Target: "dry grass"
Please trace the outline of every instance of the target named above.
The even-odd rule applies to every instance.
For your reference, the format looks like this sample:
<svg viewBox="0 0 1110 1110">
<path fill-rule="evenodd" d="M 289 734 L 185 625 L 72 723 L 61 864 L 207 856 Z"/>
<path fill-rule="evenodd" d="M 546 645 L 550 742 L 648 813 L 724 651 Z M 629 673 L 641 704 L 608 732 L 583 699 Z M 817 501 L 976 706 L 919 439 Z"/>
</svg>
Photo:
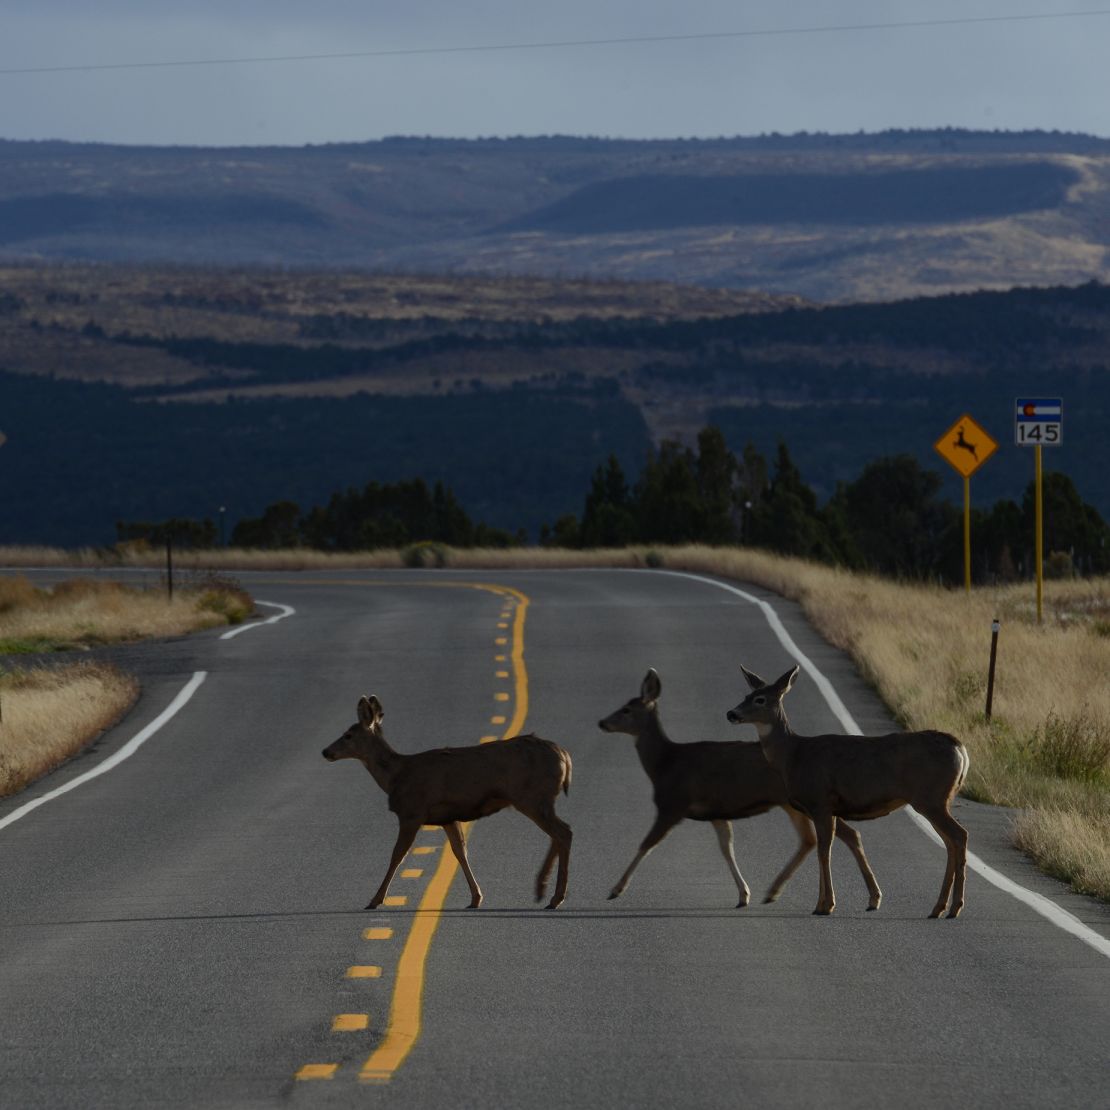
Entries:
<svg viewBox="0 0 1110 1110">
<path fill-rule="evenodd" d="M 35 587 L 23 576 L 0 576 L 0 654 L 12 655 L 78 648 L 116 642 L 180 635 L 196 630 L 240 621 L 253 610 L 253 600 L 233 582 L 211 574 L 194 576 L 177 589 L 171 602 L 162 589 L 142 589 L 100 580 L 72 579 L 45 590 Z"/>
<path fill-rule="evenodd" d="M 966 792 L 976 799 L 1022 809 L 1014 840 L 1050 873 L 1070 880 L 1077 889 L 1110 900 L 1110 684 L 1103 680 L 1110 672 L 1110 579 L 1049 581 L 1045 586 L 1045 621 L 1037 625 L 1032 584 L 964 591 L 884 580 L 753 550 L 695 547 L 580 551 L 541 549 L 473 550 L 439 549 L 435 563 L 457 568 L 510 569 L 664 566 L 754 583 L 798 602 L 823 638 L 849 654 L 904 728 L 938 728 L 959 735 L 969 747 L 972 765 Z M 400 567 L 406 565 L 405 552 L 389 551 L 331 555 L 311 551 L 263 552 L 225 550 L 190 555 L 193 565 L 272 570 Z M 1002 621 L 992 721 L 985 719 L 985 700 L 992 619 Z M 0 549 L 0 562 L 20 559 L 19 549 Z M 73 561 L 73 553 L 58 553 L 58 561 Z M 745 661 L 758 670 L 760 659 Z"/>
<path fill-rule="evenodd" d="M 0 673 L 0 797 L 15 793 L 45 773 L 51 771 L 118 721 L 137 699 L 139 685 L 134 678 L 106 665 L 85 662 L 57 668 L 36 668 Z"/>
</svg>

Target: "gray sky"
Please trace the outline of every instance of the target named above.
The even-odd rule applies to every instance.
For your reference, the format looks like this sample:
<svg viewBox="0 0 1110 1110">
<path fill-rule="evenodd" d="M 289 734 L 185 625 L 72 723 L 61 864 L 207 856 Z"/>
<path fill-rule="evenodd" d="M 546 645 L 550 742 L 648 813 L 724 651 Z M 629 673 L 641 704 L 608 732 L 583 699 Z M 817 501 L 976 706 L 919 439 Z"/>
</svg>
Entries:
<svg viewBox="0 0 1110 1110">
<path fill-rule="evenodd" d="M 660 3 L 656 0 L 565 0 L 543 7 L 514 0 L 263 0 L 4 0 L 0 22 L 0 70 L 450 48 L 660 36 L 715 35 L 689 40 L 233 64 L 0 74 L 0 138 L 85 140 L 153 144 L 298 144 L 367 140 L 398 133 L 457 137 L 562 134 L 639 138 L 749 135 L 767 132 L 878 130 L 891 127 L 1042 128 L 1110 135 L 1110 9 L 1071 0 L 820 0 Z M 970 18 L 992 22 L 814 33 L 735 34 Z M 1086 10 L 1106 15 L 994 22 L 1000 16 L 1036 16 Z"/>
</svg>

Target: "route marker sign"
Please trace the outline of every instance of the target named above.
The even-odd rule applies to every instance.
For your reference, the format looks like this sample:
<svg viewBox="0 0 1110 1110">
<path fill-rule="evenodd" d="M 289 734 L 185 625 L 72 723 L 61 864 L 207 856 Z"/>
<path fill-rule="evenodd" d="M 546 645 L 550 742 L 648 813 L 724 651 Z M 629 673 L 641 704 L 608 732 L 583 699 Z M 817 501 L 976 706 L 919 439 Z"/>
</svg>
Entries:
<svg viewBox="0 0 1110 1110">
<path fill-rule="evenodd" d="M 933 445 L 939 454 L 965 478 L 969 478 L 998 448 L 997 442 L 967 414 L 958 419 Z"/>
<path fill-rule="evenodd" d="M 1062 398 L 1017 398 L 1015 404 L 1015 443 L 1019 446 L 1059 446 L 1062 442 Z"/>
<path fill-rule="evenodd" d="M 1059 446 L 1062 442 L 1062 398 L 1017 398 L 1015 404 L 1015 441 L 1018 446 L 1034 446 L 1035 474 L 1035 562 L 1037 593 L 1037 619 L 1039 625 L 1043 619 L 1043 538 L 1044 534 L 1043 513 L 1042 446 Z"/>
</svg>

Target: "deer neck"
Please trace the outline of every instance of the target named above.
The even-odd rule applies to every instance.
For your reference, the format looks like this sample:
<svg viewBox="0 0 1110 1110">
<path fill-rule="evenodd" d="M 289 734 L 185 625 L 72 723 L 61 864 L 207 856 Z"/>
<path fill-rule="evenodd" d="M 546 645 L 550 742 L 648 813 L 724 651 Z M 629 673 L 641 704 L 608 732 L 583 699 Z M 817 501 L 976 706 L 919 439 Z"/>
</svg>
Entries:
<svg viewBox="0 0 1110 1110">
<path fill-rule="evenodd" d="M 780 773 L 784 770 L 789 760 L 797 741 L 797 736 L 791 728 L 785 714 L 780 708 L 770 721 L 762 721 L 755 723 L 761 748 L 766 759 Z"/>
<path fill-rule="evenodd" d="M 635 746 L 644 769 L 650 778 L 654 780 L 674 743 L 667 736 L 659 720 L 658 711 L 654 710 L 647 717 L 643 726 L 635 737 Z"/>
<path fill-rule="evenodd" d="M 389 794 L 404 756 L 392 749 L 381 733 L 377 730 L 369 732 L 369 747 L 366 755 L 360 756 L 361 761 L 383 791 Z"/>
</svg>

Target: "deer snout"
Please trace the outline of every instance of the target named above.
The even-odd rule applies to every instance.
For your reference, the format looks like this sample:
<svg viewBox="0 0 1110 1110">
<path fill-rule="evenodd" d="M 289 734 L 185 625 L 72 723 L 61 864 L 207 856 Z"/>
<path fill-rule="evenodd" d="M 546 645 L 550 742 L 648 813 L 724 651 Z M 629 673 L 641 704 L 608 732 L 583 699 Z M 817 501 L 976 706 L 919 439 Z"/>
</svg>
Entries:
<svg viewBox="0 0 1110 1110">
<path fill-rule="evenodd" d="M 727 721 L 734 724 L 742 723 L 742 716 L 734 709 L 730 709 L 726 714 Z"/>
<path fill-rule="evenodd" d="M 339 758 L 335 750 L 335 745 L 333 744 L 322 750 L 321 754 L 326 761 L 333 762 Z"/>
</svg>

